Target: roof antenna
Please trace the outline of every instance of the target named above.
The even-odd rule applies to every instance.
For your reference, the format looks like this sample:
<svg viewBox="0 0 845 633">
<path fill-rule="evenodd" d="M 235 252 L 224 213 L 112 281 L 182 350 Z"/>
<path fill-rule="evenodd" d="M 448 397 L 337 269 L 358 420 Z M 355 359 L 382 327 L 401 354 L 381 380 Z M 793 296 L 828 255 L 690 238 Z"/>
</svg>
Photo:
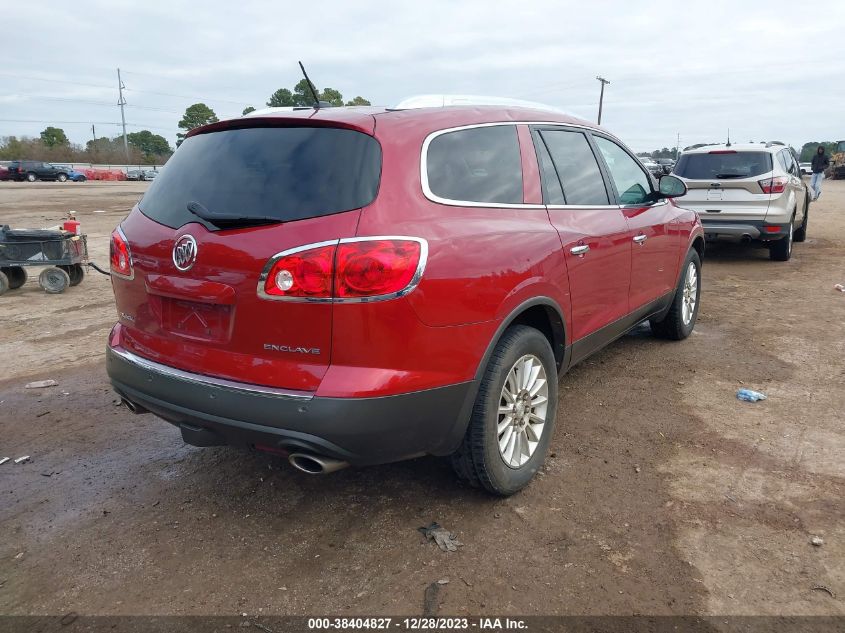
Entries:
<svg viewBox="0 0 845 633">
<path fill-rule="evenodd" d="M 301 61 L 298 61 L 301 70 L 308 85 L 314 100 L 314 109 L 319 109 L 321 105 L 319 97 L 314 85 L 310 80 Z"/>
<path fill-rule="evenodd" d="M 731 147 L 730 136 L 730 131 L 728 127 L 727 136 L 727 142 L 726 147 Z"/>
</svg>

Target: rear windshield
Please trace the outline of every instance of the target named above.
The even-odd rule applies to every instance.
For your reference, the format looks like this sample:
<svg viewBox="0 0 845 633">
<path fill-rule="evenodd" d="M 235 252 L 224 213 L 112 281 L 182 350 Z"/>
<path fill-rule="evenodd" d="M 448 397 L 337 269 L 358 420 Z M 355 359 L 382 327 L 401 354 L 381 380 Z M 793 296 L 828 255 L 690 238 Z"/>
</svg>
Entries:
<svg viewBox="0 0 845 633">
<path fill-rule="evenodd" d="M 376 197 L 379 185 L 382 157 L 379 143 L 367 134 L 345 129 L 310 127 L 262 127 L 230 130 L 201 134 L 186 139 L 150 186 L 139 205 L 143 214 L 160 223 L 176 229 L 190 222 L 200 222 L 213 231 L 217 228 L 186 210 L 189 202 L 199 203 L 211 213 L 252 217 L 269 217 L 284 221 L 300 220 L 359 208 L 370 204 Z"/>
<path fill-rule="evenodd" d="M 719 179 L 742 178 L 758 176 L 772 171 L 772 160 L 770 152 L 747 152 L 717 153 L 694 153 L 681 155 L 674 170 L 675 175 L 689 179 Z"/>
</svg>

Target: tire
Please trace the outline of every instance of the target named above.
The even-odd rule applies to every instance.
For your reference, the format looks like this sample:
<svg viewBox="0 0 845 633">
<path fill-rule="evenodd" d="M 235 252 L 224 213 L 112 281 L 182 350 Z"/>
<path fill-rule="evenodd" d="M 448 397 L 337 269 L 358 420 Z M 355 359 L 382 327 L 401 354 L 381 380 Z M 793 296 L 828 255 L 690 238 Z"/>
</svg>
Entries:
<svg viewBox="0 0 845 633">
<path fill-rule="evenodd" d="M 701 261 L 696 249 L 691 249 L 687 256 L 681 269 L 681 276 L 669 309 L 666 315 L 659 321 L 651 319 L 650 324 L 653 334 L 658 337 L 673 340 L 682 340 L 688 337 L 694 329 L 700 304 L 701 286 Z"/>
<path fill-rule="evenodd" d="M 87 178 L 85 175 L 81 176 L 75 181 L 78 182 L 86 182 Z"/>
<path fill-rule="evenodd" d="M 790 219 L 788 235 L 774 242 L 770 246 L 770 259 L 774 261 L 787 261 L 791 258 L 794 236 L 794 217 Z"/>
<path fill-rule="evenodd" d="M 806 240 L 807 232 L 808 220 L 809 204 L 809 200 L 805 201 L 804 216 L 800 227 L 796 230 L 795 230 L 793 238 L 794 242 L 803 242 Z"/>
<path fill-rule="evenodd" d="M 49 294 L 55 294 L 62 293 L 70 284 L 70 278 L 67 272 L 57 267 L 50 267 L 43 270 L 39 276 L 39 285 Z"/>
<path fill-rule="evenodd" d="M 17 289 L 24 285 L 27 279 L 27 274 L 25 268 L 21 266 L 11 266 L 13 267 L 4 268 L 2 272 L 7 276 L 9 283 L 9 289 Z"/>
<path fill-rule="evenodd" d="M 69 278 L 69 285 L 72 287 L 81 283 L 84 278 L 84 268 L 79 264 L 75 264 L 73 265 L 67 265 L 57 266 L 68 274 Z"/>
<path fill-rule="evenodd" d="M 497 495 L 506 496 L 513 494 L 527 485 L 543 464 L 554 429 L 556 413 L 558 387 L 556 362 L 550 343 L 538 329 L 517 324 L 507 329 L 495 347 L 485 370 L 462 444 L 451 457 L 452 465 L 459 478 Z M 529 365 L 536 381 L 527 388 L 518 389 L 514 380 L 521 379 Z M 516 402 L 505 394 L 507 384 L 507 393 L 516 392 Z M 507 405 L 513 410 L 509 413 L 499 411 Z M 531 414 L 545 422 L 531 421 Z M 517 422 L 513 415 L 517 410 L 521 416 Z"/>
<path fill-rule="evenodd" d="M 2 295 L 10 289 L 10 282 L 7 276 L 4 271 L 0 270 L 0 295 Z"/>
<path fill-rule="evenodd" d="M 66 182 L 68 178 L 66 174 L 61 173 L 57 175 L 56 179 L 57 181 L 62 183 Z"/>
<path fill-rule="evenodd" d="M 36 173 L 28 172 L 25 177 L 26 181 L 31 182 L 35 182 L 37 179 Z"/>
</svg>

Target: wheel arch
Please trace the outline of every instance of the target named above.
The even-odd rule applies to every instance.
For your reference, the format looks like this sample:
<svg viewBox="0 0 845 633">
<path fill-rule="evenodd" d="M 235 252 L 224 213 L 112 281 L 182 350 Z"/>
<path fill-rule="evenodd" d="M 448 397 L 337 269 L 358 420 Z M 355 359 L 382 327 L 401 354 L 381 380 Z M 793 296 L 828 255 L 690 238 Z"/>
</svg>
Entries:
<svg viewBox="0 0 845 633">
<path fill-rule="evenodd" d="M 536 328 L 549 340 L 555 357 L 559 377 L 566 370 L 571 352 L 562 309 L 554 299 L 544 296 L 539 296 L 527 300 L 517 306 L 501 322 L 492 337 L 478 365 L 472 385 L 458 415 L 452 433 L 443 442 L 437 450 L 431 452 L 436 455 L 449 455 L 458 448 L 465 434 L 483 375 L 493 351 L 507 329 L 513 325 L 520 324 Z"/>
</svg>

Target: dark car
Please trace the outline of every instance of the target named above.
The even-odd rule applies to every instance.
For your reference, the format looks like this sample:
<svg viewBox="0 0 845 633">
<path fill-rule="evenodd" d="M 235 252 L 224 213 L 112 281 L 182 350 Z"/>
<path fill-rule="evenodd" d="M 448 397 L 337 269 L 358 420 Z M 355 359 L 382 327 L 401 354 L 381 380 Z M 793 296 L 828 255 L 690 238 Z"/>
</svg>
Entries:
<svg viewBox="0 0 845 633">
<path fill-rule="evenodd" d="M 9 179 L 19 181 L 23 181 L 34 182 L 38 180 L 46 180 L 64 182 L 68 180 L 68 169 L 44 162 L 39 161 L 21 160 L 9 162 Z"/>
<path fill-rule="evenodd" d="M 106 363 L 111 382 L 131 412 L 152 412 L 179 428 L 185 442 L 201 446 L 229 444 L 284 455 L 300 471 L 315 474 L 426 455 L 450 455 L 458 476 L 495 494 L 508 495 L 525 486 L 543 465 L 555 426 L 559 375 L 647 319 L 656 336 L 678 340 L 692 333 L 699 305 L 703 232 L 696 214 L 673 203 L 686 190 L 680 179 L 664 175 L 659 186 L 621 140 L 593 124 L 552 111 L 498 104 L 491 107 L 345 108 L 277 112 L 219 122 L 193 129 L 149 189 L 111 236 L 111 275 L 119 318 L 108 339 Z"/>
</svg>

